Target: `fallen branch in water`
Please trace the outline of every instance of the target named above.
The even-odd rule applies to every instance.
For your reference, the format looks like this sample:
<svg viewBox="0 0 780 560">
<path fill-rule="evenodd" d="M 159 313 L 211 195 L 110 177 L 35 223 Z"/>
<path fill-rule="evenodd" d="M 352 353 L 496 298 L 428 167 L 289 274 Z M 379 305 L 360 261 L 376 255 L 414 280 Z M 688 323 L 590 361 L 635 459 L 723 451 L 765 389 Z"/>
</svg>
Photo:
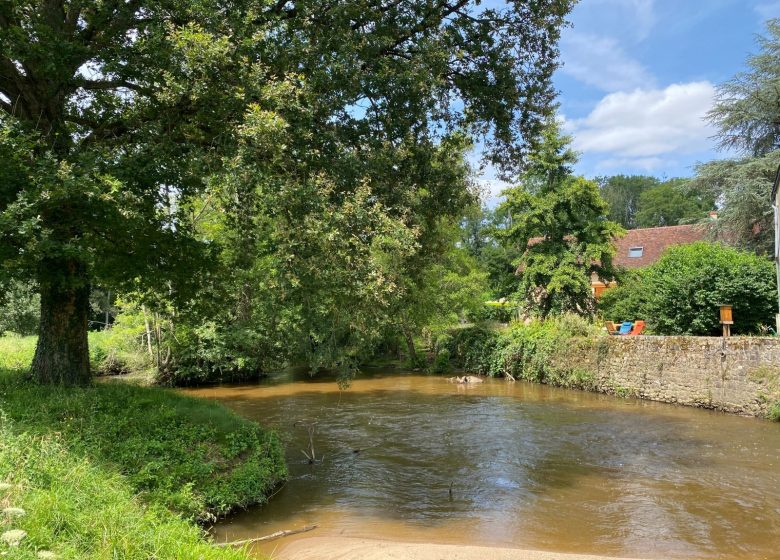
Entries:
<svg viewBox="0 0 780 560">
<path fill-rule="evenodd" d="M 315 524 L 316 525 L 309 525 L 299 529 L 289 530 L 282 530 L 265 536 L 222 543 L 215 543 L 215 546 L 219 547 L 236 546 L 241 546 L 258 542 L 273 540 L 279 538 L 301 533 L 310 531 L 315 529 L 319 526 Z"/>
</svg>

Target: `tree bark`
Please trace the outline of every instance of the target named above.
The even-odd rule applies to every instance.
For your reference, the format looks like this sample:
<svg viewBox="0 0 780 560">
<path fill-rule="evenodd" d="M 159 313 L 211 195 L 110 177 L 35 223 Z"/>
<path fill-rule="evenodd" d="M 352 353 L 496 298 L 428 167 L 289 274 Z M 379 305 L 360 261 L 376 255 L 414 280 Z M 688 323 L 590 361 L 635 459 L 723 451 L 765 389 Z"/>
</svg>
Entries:
<svg viewBox="0 0 780 560">
<path fill-rule="evenodd" d="M 43 270 L 51 270 L 54 266 L 60 269 L 55 282 L 41 281 L 41 315 L 38 340 L 31 368 L 31 376 L 36 382 L 48 384 L 81 385 L 89 383 L 91 378 L 90 371 L 87 333 L 90 289 L 85 264 L 70 259 L 44 262 Z"/>
</svg>

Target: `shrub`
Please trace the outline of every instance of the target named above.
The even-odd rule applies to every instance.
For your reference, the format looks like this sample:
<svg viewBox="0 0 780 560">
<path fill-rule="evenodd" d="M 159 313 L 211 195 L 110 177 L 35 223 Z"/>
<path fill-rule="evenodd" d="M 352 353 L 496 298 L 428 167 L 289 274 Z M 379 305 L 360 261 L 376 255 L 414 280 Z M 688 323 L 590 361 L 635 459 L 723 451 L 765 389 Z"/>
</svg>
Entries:
<svg viewBox="0 0 780 560">
<path fill-rule="evenodd" d="M 516 378 L 564 386 L 585 387 L 591 383 L 592 375 L 574 358 L 596 351 L 590 348 L 600 333 L 599 329 L 586 320 L 576 315 L 567 314 L 553 318 L 512 324 L 510 328 L 500 332 L 479 327 L 462 329 L 454 334 L 451 352 L 457 364 L 467 371 L 490 376 L 510 375 Z"/>
<path fill-rule="evenodd" d="M 180 327 L 177 331 L 176 339 L 173 343 L 174 364 L 161 372 L 158 381 L 166 385 L 183 386 L 207 383 L 232 382 L 244 381 L 257 378 L 262 374 L 264 361 L 267 357 L 265 339 L 261 334 L 249 328 L 225 327 L 212 322 L 208 322 L 194 328 Z"/>
<path fill-rule="evenodd" d="M 627 272 L 621 276 L 618 286 L 606 290 L 598 301 L 598 311 L 603 319 L 619 323 L 647 318 L 648 300 L 648 293 L 644 285 L 644 275 L 645 271 L 640 269 Z"/>
<path fill-rule="evenodd" d="M 0 295 L 0 335 L 7 332 L 15 333 L 23 336 L 35 334 L 40 320 L 40 296 L 32 285 L 12 281 L 8 286 L 0 286 L 6 290 Z"/>
<path fill-rule="evenodd" d="M 732 304 L 735 321 L 731 331 L 737 334 L 757 334 L 773 323 L 777 298 L 775 272 L 769 259 L 714 243 L 700 242 L 688 245 L 672 247 L 665 252 L 661 259 L 640 274 L 633 275 L 622 287 L 605 292 L 599 305 L 606 319 L 645 319 L 652 330 L 659 334 L 715 335 L 720 332 L 719 309 L 720 304 Z"/>
<path fill-rule="evenodd" d="M 450 371 L 451 367 L 450 358 L 451 358 L 449 349 L 443 348 L 437 352 L 434 357 L 433 362 L 430 367 L 431 373 L 446 373 Z"/>
<path fill-rule="evenodd" d="M 512 319 L 518 304 L 510 302 L 488 301 L 481 307 L 476 310 L 470 318 L 474 322 L 488 322 L 509 323 Z"/>
</svg>

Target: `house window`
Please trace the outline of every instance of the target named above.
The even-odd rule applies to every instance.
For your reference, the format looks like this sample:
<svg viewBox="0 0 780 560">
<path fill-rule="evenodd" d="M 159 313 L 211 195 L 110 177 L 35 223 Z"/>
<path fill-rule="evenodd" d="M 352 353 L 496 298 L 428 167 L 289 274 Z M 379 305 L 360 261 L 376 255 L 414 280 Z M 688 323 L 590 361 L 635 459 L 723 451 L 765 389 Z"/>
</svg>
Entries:
<svg viewBox="0 0 780 560">
<path fill-rule="evenodd" d="M 639 258 L 643 256 L 643 247 L 630 247 L 628 256 L 631 258 Z"/>
</svg>

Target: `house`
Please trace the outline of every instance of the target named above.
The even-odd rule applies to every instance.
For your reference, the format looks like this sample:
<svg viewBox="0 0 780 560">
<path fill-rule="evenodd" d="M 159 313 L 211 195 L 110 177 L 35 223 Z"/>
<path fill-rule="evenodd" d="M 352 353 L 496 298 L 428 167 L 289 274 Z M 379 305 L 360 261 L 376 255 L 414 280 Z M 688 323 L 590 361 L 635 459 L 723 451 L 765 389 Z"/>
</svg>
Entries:
<svg viewBox="0 0 780 560">
<path fill-rule="evenodd" d="M 614 267 L 626 269 L 635 269 L 649 266 L 657 262 L 665 250 L 672 246 L 689 244 L 707 239 L 711 230 L 709 224 L 693 224 L 634 229 L 628 230 L 624 236 L 614 241 L 616 251 L 613 261 Z M 605 284 L 594 273 L 591 278 L 591 286 L 593 294 L 597 299 L 608 289 L 616 285 L 615 281 Z M 528 243 L 529 247 L 540 242 L 543 238 L 531 238 Z M 718 215 L 714 212 L 710 212 L 711 220 L 716 220 Z M 522 267 L 518 267 L 517 273 L 522 275 Z"/>
<path fill-rule="evenodd" d="M 704 224 L 681 225 L 628 230 L 625 236 L 615 240 L 616 253 L 612 263 L 617 267 L 627 269 L 634 269 L 650 266 L 658 260 L 667 248 L 672 246 L 689 244 L 707 239 L 710 228 Z M 591 284 L 595 297 L 599 298 L 604 291 L 614 286 L 614 282 L 606 284 L 599 279 L 593 276 Z"/>
</svg>

